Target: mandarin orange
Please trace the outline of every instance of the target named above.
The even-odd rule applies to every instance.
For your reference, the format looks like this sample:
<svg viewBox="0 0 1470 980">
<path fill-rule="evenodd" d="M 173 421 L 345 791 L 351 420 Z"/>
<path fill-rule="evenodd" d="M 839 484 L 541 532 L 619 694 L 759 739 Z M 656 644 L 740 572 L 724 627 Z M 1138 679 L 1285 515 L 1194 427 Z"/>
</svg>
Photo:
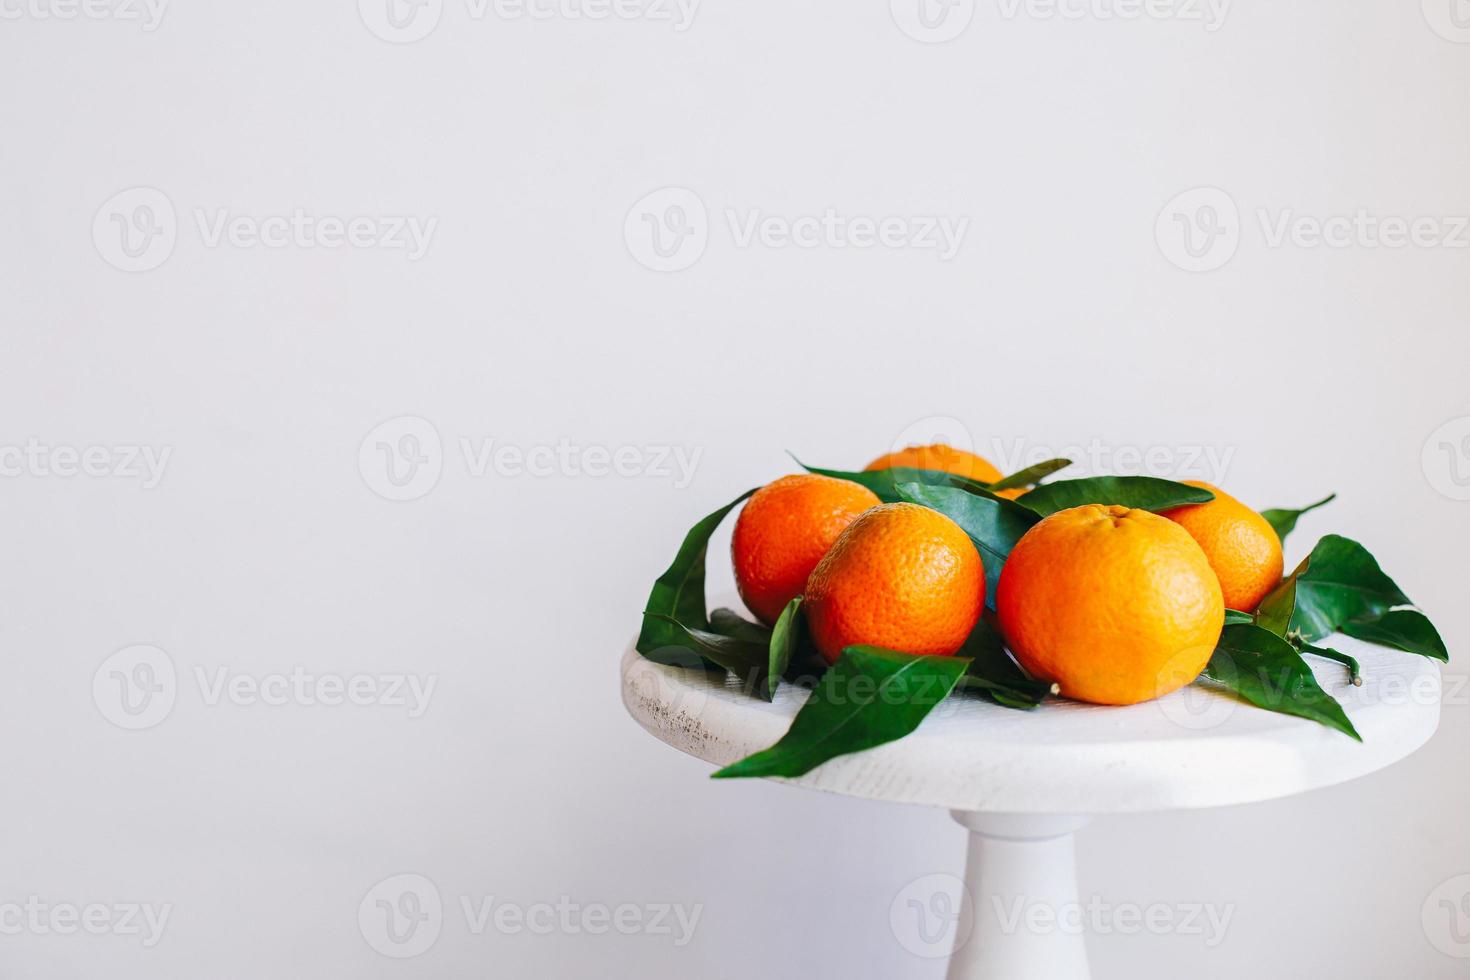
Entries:
<svg viewBox="0 0 1470 980">
<path fill-rule="evenodd" d="M 1284 566 L 1281 540 L 1268 521 L 1253 509 L 1213 485 L 1200 481 L 1182 481 L 1190 485 L 1212 491 L 1216 499 L 1207 503 L 1176 508 L 1161 512 L 1162 516 L 1182 526 L 1201 547 L 1219 580 L 1226 607 L 1253 613 L 1263 598 L 1281 582 Z"/>
<path fill-rule="evenodd" d="M 881 503 L 873 491 L 853 482 L 815 474 L 798 474 L 781 477 L 757 491 L 745 504 L 734 527 L 731 548 L 736 584 L 742 599 L 753 614 L 768 625 L 773 625 L 790 600 L 801 593 L 811 572 L 850 523 L 864 511 Z"/>
<path fill-rule="evenodd" d="M 852 522 L 813 571 L 806 587 L 804 610 L 816 648 L 829 663 L 835 662 L 845 647 L 862 643 L 914 654 L 951 655 L 959 650 L 977 623 L 984 605 L 985 577 L 981 557 L 969 537 L 954 521 L 939 512 L 910 503 L 890 503 L 871 509 Z"/>
<path fill-rule="evenodd" d="M 1098 704 L 1125 705 L 1160 697 L 1193 681 L 1205 667 L 1222 632 L 1225 607 L 1220 586 L 1200 546 L 1178 525 L 1148 511 L 1092 504 L 1057 512 L 1034 526 L 1018 541 L 1005 562 L 997 587 L 996 608 L 1004 636 L 1020 664 L 1035 677 L 1057 683 L 1063 696 Z"/>
</svg>

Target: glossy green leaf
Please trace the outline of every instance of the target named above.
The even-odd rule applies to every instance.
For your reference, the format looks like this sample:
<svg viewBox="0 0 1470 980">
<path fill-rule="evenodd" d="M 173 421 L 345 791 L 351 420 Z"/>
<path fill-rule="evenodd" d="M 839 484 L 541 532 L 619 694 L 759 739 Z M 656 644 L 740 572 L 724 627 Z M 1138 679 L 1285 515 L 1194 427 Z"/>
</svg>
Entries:
<svg viewBox="0 0 1470 980">
<path fill-rule="evenodd" d="M 1308 557 L 1291 576 L 1295 581 L 1295 608 L 1291 618 L 1291 629 L 1297 631 L 1308 642 L 1315 642 L 1337 631 L 1350 621 L 1375 619 L 1395 607 L 1411 605 L 1411 601 L 1381 569 L 1371 554 L 1359 543 L 1337 535 L 1329 535 L 1321 539 Z"/>
<path fill-rule="evenodd" d="M 1302 515 L 1321 507 L 1334 500 L 1337 494 L 1333 493 L 1319 501 L 1300 509 L 1289 509 L 1273 508 L 1259 512 L 1270 523 L 1283 543 L 1288 535 L 1295 529 L 1297 522 Z"/>
<path fill-rule="evenodd" d="M 809 466 L 797 459 L 797 463 L 809 472 L 857 483 L 869 489 L 884 503 L 896 502 L 902 499 L 897 489 L 900 484 L 909 483 L 937 486 L 960 487 L 979 494 L 990 494 L 987 485 L 955 474 L 939 471 L 904 468 L 897 468 L 869 471 L 845 471 L 825 469 Z"/>
<path fill-rule="evenodd" d="M 705 592 L 705 576 L 708 542 L 714 531 L 728 513 L 754 493 L 753 489 L 696 523 L 687 534 L 672 564 L 656 581 L 645 606 L 645 617 L 635 649 L 644 654 L 665 646 L 689 646 L 693 642 L 677 627 L 682 626 L 700 630 L 709 629 Z"/>
<path fill-rule="evenodd" d="M 1287 638 L 1296 604 L 1297 573 L 1295 573 L 1280 584 L 1261 601 L 1254 617 L 1256 624 L 1281 637 Z"/>
<path fill-rule="evenodd" d="M 763 625 L 748 620 L 729 608 L 718 608 L 710 613 L 710 631 L 726 636 L 766 645 L 770 642 L 771 630 Z"/>
<path fill-rule="evenodd" d="M 962 657 L 916 656 L 870 646 L 849 646 L 816 686 L 785 734 L 775 745 L 714 773 L 715 778 L 798 776 L 835 757 L 867 749 L 907 736 L 948 695 L 970 664 Z"/>
<path fill-rule="evenodd" d="M 1062 480 L 1044 484 L 1018 498 L 1017 502 L 1044 516 L 1071 508 L 1088 504 L 1116 505 L 1155 511 L 1191 504 L 1207 503 L 1215 498 L 1211 491 L 1168 480 L 1144 476 L 1106 476 L 1071 480 Z"/>
<path fill-rule="evenodd" d="M 734 638 L 705 630 L 689 627 L 668 616 L 651 613 L 646 617 L 658 620 L 681 638 L 683 642 L 668 645 L 645 654 L 649 659 L 662 663 L 671 663 L 667 649 L 683 647 L 698 654 L 740 678 L 744 689 L 770 700 L 765 682 L 768 665 L 769 651 L 765 645 Z"/>
<path fill-rule="evenodd" d="M 1240 624 L 1226 626 L 1204 675 L 1258 707 L 1315 721 L 1362 741 L 1340 704 L 1319 685 L 1310 668 L 1291 644 L 1275 634 L 1258 626 Z"/>
<path fill-rule="evenodd" d="M 797 647 L 801 624 L 800 608 L 803 600 L 800 595 L 791 600 L 783 610 L 771 632 L 768 644 L 768 660 L 767 689 L 768 699 L 773 698 L 778 686 L 790 663 Z"/>
<path fill-rule="evenodd" d="M 958 654 L 972 662 L 956 686 L 962 689 L 979 691 L 1002 706 L 1026 710 L 1034 708 L 1050 693 L 1055 693 L 1054 685 L 1032 679 L 1014 662 L 1006 651 L 1002 634 L 987 617 L 982 617 Z"/>
<path fill-rule="evenodd" d="M 1054 473 L 1071 465 L 1072 460 L 1058 458 L 1038 463 L 1004 477 L 1000 480 L 988 485 L 988 489 L 994 492 L 1032 486 Z"/>
<path fill-rule="evenodd" d="M 1301 651 L 1306 654 L 1310 654 L 1334 661 L 1348 668 L 1350 681 L 1355 686 L 1362 686 L 1361 666 L 1358 661 L 1351 656 L 1331 648 L 1320 647 L 1309 644 L 1303 644 Z"/>
<path fill-rule="evenodd" d="M 967 534 L 980 552 L 986 575 L 986 606 L 994 610 L 996 586 L 1005 560 L 1016 543 L 1040 519 L 1035 513 L 1012 501 L 974 494 L 957 488 L 903 484 L 897 488 L 902 499 L 936 510 L 957 523 Z"/>
<path fill-rule="evenodd" d="M 1341 632 L 1354 638 L 1445 662 L 1449 659 L 1448 651 L 1438 631 L 1423 613 L 1412 609 L 1394 609 L 1375 619 L 1364 621 L 1348 621 L 1340 627 Z"/>
<path fill-rule="evenodd" d="M 1225 625 L 1250 624 L 1256 622 L 1256 618 L 1249 613 L 1231 609 L 1225 609 Z"/>
</svg>

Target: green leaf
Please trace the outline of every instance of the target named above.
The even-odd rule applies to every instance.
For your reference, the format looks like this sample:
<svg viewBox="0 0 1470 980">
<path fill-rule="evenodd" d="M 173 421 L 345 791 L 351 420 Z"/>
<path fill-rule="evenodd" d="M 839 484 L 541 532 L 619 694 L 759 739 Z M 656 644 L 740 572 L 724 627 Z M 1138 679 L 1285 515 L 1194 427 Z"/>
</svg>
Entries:
<svg viewBox="0 0 1470 980">
<path fill-rule="evenodd" d="M 1072 460 L 1058 458 L 1031 465 L 987 486 L 993 492 L 1031 486 L 1036 484 L 1046 477 L 1071 465 Z"/>
<path fill-rule="evenodd" d="M 822 677 L 784 735 L 775 745 L 713 773 L 715 778 L 798 776 L 831 759 L 896 740 L 914 731 L 931 710 L 947 696 L 970 664 L 962 657 L 916 656 L 870 646 L 847 647 L 835 665 Z"/>
<path fill-rule="evenodd" d="M 1225 609 L 1225 625 L 1251 624 L 1256 622 L 1256 618 L 1249 613 L 1231 609 Z"/>
<path fill-rule="evenodd" d="M 656 662 L 671 663 L 669 648 L 683 648 L 695 652 L 740 678 L 746 690 L 766 695 L 765 681 L 769 654 L 767 646 L 687 626 L 670 617 L 655 613 L 645 613 L 646 617 L 660 621 L 681 637 L 684 642 L 668 645 L 644 655 Z"/>
<path fill-rule="evenodd" d="M 970 666 L 957 684 L 960 689 L 980 691 L 1002 706 L 1026 710 L 1037 707 L 1048 693 L 1055 693 L 1054 685 L 1031 679 L 1007 654 L 1001 632 L 983 615 L 957 655 L 971 660 Z"/>
<path fill-rule="evenodd" d="M 771 632 L 768 647 L 767 700 L 773 698 L 796 649 L 801 625 L 800 609 L 803 599 L 798 595 L 786 605 Z"/>
<path fill-rule="evenodd" d="M 1301 650 L 1304 653 L 1315 655 L 1341 664 L 1348 668 L 1350 681 L 1355 686 L 1362 686 L 1361 666 L 1355 658 L 1331 648 L 1320 647 L 1309 644 L 1303 644 Z"/>
<path fill-rule="evenodd" d="M 1342 632 L 1351 637 L 1444 662 L 1449 660 L 1448 651 L 1438 631 L 1423 613 L 1412 609 L 1394 609 L 1373 620 L 1345 622 L 1340 628 Z"/>
<path fill-rule="evenodd" d="M 716 608 L 710 615 L 710 628 L 713 632 L 730 637 L 763 644 L 770 644 L 771 630 L 764 626 L 746 619 L 731 609 L 725 608 Z"/>
<path fill-rule="evenodd" d="M 904 468 L 894 468 L 870 471 L 838 471 L 808 466 L 793 456 L 796 462 L 809 472 L 857 483 L 871 490 L 886 504 L 901 500 L 897 487 L 904 483 L 915 483 L 923 485 L 961 487 L 976 493 L 990 493 L 987 485 L 956 474 L 938 471 Z"/>
<path fill-rule="evenodd" d="M 1315 721 L 1362 741 L 1340 704 L 1318 684 L 1310 668 L 1291 644 L 1282 638 L 1258 626 L 1239 624 L 1226 626 L 1204 675 L 1259 707 Z"/>
<path fill-rule="evenodd" d="M 1359 543 L 1337 535 L 1328 535 L 1320 540 L 1310 555 L 1292 575 L 1295 582 L 1295 609 L 1291 617 L 1291 629 L 1297 631 L 1308 642 L 1315 642 L 1337 631 L 1350 621 L 1376 619 L 1395 607 L 1412 605 L 1411 601 L 1381 569 L 1371 554 Z"/>
<path fill-rule="evenodd" d="M 646 616 L 635 648 L 643 655 L 665 646 L 682 646 L 693 649 L 691 642 L 677 627 L 681 625 L 702 630 L 710 627 L 704 591 L 707 548 L 710 537 L 727 514 L 754 493 L 753 489 L 696 523 L 687 534 L 672 564 L 656 581 L 645 606 Z"/>
<path fill-rule="evenodd" d="M 1307 566 L 1305 562 L 1299 569 L 1281 583 L 1260 602 L 1254 618 L 1256 624 L 1283 638 L 1287 637 L 1296 604 L 1296 592 L 1299 573 Z"/>
<path fill-rule="evenodd" d="M 1056 481 L 1042 485 L 1018 498 L 1017 502 L 1044 516 L 1063 510 L 1088 504 L 1117 505 L 1155 511 L 1191 504 L 1207 503 L 1215 498 L 1211 491 L 1164 479 L 1142 476 L 1106 476 L 1081 479 Z"/>
<path fill-rule="evenodd" d="M 1005 560 L 1016 543 L 1039 519 L 1036 514 L 1014 502 L 1000 498 L 977 495 L 957 488 L 903 484 L 897 488 L 902 499 L 936 510 L 957 523 L 967 534 L 980 552 L 986 575 L 986 606 L 994 610 L 996 586 Z"/>
<path fill-rule="evenodd" d="M 1283 543 L 1288 535 L 1294 530 L 1298 520 L 1302 515 L 1321 507 L 1334 500 L 1337 494 L 1333 493 L 1319 501 L 1300 509 L 1284 509 L 1278 508 L 1268 509 L 1260 512 L 1277 533 L 1278 537 Z"/>
</svg>

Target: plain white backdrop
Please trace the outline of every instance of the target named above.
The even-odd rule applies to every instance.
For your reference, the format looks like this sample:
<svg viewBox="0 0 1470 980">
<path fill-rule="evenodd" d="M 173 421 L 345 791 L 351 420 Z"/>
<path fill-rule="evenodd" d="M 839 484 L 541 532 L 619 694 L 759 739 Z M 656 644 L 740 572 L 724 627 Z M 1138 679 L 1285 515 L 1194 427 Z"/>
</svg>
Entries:
<svg viewBox="0 0 1470 980">
<path fill-rule="evenodd" d="M 1441 732 L 1415 757 L 1359 783 L 1251 808 L 1097 821 L 1079 837 L 1082 893 L 1117 903 L 1233 906 L 1225 940 L 1111 933 L 1089 940 L 1098 977 L 1463 977 L 1470 922 L 1467 839 L 1464 547 L 1470 524 L 1468 125 L 1470 14 L 1461 0 L 1390 4 L 931 2 L 663 4 L 253 3 L 0 0 L 0 542 L 1 974 L 7 977 L 936 977 L 943 961 L 912 957 L 889 931 L 889 905 L 916 877 L 960 868 L 964 834 L 945 814 L 859 803 L 761 783 L 723 783 L 637 729 L 619 705 L 617 664 L 651 584 L 694 519 L 794 465 L 858 466 L 936 418 L 956 418 L 986 456 L 1096 446 L 1137 471 L 1212 451 L 1227 489 L 1260 508 L 1342 496 L 1299 528 L 1288 561 L 1330 529 L 1361 539 L 1437 621 L 1453 653 Z M 379 882 L 404 873 L 427 879 L 443 910 L 389 903 L 428 924 L 412 960 L 383 955 Z M 661 905 L 699 914 L 691 936 L 652 927 Z M 545 905 L 579 910 L 547 930 L 512 925 Z M 712 550 L 712 589 L 730 587 L 723 535 Z M 623 905 L 633 929 L 588 929 Z"/>
</svg>

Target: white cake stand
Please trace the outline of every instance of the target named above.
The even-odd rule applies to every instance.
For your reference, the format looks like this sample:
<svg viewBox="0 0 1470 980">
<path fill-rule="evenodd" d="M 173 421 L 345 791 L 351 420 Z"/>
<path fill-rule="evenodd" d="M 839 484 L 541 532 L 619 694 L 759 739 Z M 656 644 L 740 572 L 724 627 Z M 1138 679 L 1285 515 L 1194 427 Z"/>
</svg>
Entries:
<svg viewBox="0 0 1470 980">
<path fill-rule="evenodd" d="M 969 832 L 962 915 L 949 965 L 948 980 L 1085 980 L 1090 974 L 1080 930 L 1004 928 L 993 909 L 1014 908 L 1017 899 L 1058 910 L 1078 904 L 1073 835 L 1091 816 L 1236 805 L 1292 795 L 1367 775 L 1407 756 L 1434 735 L 1439 719 L 1440 675 L 1436 662 L 1335 636 L 1331 645 L 1360 659 L 1365 684 L 1353 687 L 1342 665 L 1310 658 L 1321 685 L 1341 701 L 1364 741 L 1358 742 L 1315 723 L 1259 709 L 1226 695 L 1192 687 L 1158 701 L 1124 708 L 1104 708 L 1053 699 L 1031 713 L 1005 709 L 971 696 L 949 698 L 909 738 L 828 762 L 789 784 L 860 798 L 947 808 Z M 722 767 L 774 743 L 783 735 L 808 693 L 784 683 L 773 703 L 762 702 L 713 674 L 653 664 L 629 648 L 622 661 L 622 696 L 630 715 L 656 738 L 688 754 Z"/>
</svg>

